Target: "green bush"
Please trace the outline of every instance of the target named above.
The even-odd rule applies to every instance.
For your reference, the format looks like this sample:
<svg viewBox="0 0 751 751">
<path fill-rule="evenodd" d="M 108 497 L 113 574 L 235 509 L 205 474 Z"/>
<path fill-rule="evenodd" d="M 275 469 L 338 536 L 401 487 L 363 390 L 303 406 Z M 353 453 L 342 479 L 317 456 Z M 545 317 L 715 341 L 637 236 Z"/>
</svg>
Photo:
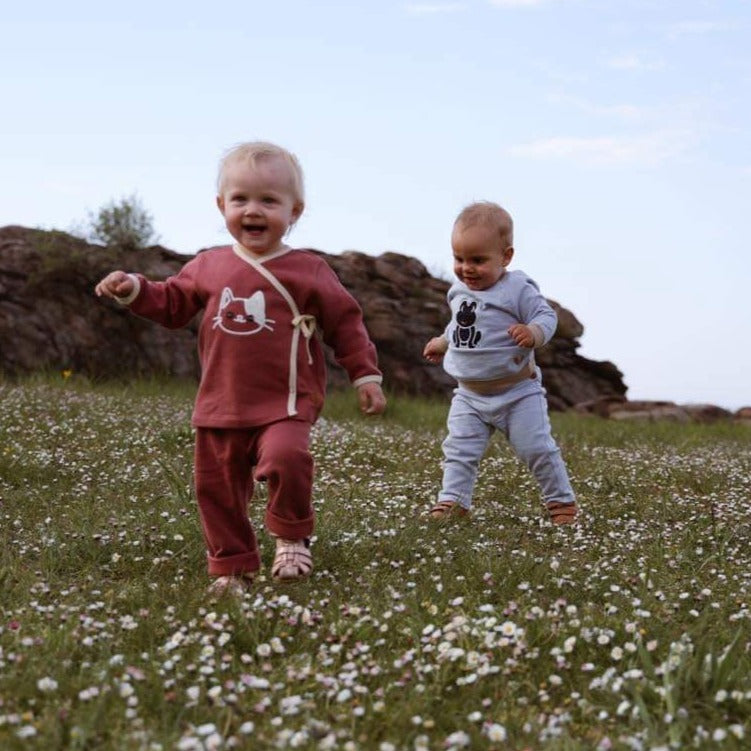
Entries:
<svg viewBox="0 0 751 751">
<path fill-rule="evenodd" d="M 107 246 L 123 250 L 139 250 L 155 242 L 156 238 L 151 214 L 144 208 L 136 195 L 132 195 L 112 202 L 100 208 L 96 214 L 89 213 L 89 239 Z"/>
</svg>

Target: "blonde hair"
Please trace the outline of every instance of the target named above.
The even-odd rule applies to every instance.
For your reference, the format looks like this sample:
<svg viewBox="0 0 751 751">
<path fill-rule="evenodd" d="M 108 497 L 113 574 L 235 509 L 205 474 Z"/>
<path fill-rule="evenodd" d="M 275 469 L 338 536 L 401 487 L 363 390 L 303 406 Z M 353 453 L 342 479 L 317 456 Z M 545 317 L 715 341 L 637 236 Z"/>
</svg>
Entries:
<svg viewBox="0 0 751 751">
<path fill-rule="evenodd" d="M 287 150 L 270 142 L 258 141 L 239 143 L 228 150 L 220 161 L 217 180 L 217 192 L 221 194 L 224 184 L 225 173 L 228 166 L 240 162 L 247 162 L 251 167 L 255 167 L 261 161 L 280 157 L 289 167 L 293 194 L 295 201 L 304 206 L 304 180 L 301 166 L 296 156 Z"/>
<path fill-rule="evenodd" d="M 506 241 L 509 246 L 513 246 L 513 221 L 511 215 L 498 204 L 488 201 L 479 201 L 468 205 L 460 212 L 455 221 L 454 227 L 468 228 L 477 225 L 481 225 L 499 233 L 500 237 Z"/>
</svg>

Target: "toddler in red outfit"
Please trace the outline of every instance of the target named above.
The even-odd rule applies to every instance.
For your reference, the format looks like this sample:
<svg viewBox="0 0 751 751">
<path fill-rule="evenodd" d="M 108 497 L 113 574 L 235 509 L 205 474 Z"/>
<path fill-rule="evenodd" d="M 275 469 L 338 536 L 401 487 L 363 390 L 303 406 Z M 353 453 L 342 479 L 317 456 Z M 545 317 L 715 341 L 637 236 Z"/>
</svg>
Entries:
<svg viewBox="0 0 751 751">
<path fill-rule="evenodd" d="M 114 270 L 97 284 L 95 294 L 115 299 L 134 313 L 171 328 L 182 327 L 203 310 L 198 339 L 201 377 L 191 423 L 195 429 L 195 487 L 214 593 L 245 591 L 261 565 L 257 540 L 246 509 L 256 480 L 268 482 L 267 529 L 276 539 L 276 552 L 271 571 L 274 580 L 294 580 L 309 576 L 313 565 L 308 543 L 315 527 L 312 500 L 313 462 L 309 448 L 310 430 L 323 405 L 326 387 L 325 364 L 321 340 L 332 347 L 337 362 L 347 371 L 365 415 L 381 414 L 386 407 L 375 348 L 364 326 L 361 309 L 322 257 L 312 251 L 289 248 L 283 240 L 304 210 L 303 174 L 295 155 L 271 143 L 252 142 L 233 147 L 222 160 L 219 171 L 217 204 L 234 244 L 200 252 L 175 275 L 162 282 L 149 281 L 141 275 Z"/>
</svg>

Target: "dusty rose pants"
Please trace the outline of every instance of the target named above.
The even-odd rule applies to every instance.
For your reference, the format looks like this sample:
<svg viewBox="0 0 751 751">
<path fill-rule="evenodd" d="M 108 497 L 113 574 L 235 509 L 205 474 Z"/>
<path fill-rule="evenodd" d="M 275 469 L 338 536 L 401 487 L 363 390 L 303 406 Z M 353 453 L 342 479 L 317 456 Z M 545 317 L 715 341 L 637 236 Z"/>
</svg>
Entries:
<svg viewBox="0 0 751 751">
<path fill-rule="evenodd" d="M 256 535 L 248 516 L 248 504 L 253 494 L 254 480 L 268 482 L 268 501 L 264 523 L 271 534 L 290 539 L 300 539 L 311 536 L 315 524 L 312 503 L 313 460 L 309 450 L 310 423 L 296 420 L 283 420 L 268 425 L 249 429 L 197 428 L 195 450 L 195 486 L 199 510 L 207 551 L 209 575 L 217 576 L 252 572 L 260 569 L 260 559 Z"/>
</svg>

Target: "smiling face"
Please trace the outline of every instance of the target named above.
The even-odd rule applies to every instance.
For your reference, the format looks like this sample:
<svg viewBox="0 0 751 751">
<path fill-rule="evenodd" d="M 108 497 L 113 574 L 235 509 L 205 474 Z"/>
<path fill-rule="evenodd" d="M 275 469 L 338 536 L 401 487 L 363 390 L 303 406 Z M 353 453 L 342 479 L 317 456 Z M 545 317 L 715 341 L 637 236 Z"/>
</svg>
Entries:
<svg viewBox="0 0 751 751">
<path fill-rule="evenodd" d="M 514 251 L 505 234 L 500 234 L 498 230 L 483 224 L 475 224 L 471 226 L 464 226 L 459 223 L 454 228 L 452 235 L 452 245 L 454 261 L 454 274 L 469 288 L 475 290 L 487 289 L 497 282 L 512 259 Z"/>
<path fill-rule="evenodd" d="M 254 255 L 263 255 L 273 252 L 281 247 L 283 238 L 289 228 L 302 215 L 303 203 L 297 198 L 290 166 L 282 157 L 274 156 L 258 159 L 253 163 L 243 160 L 234 161 L 225 166 L 221 183 L 221 191 L 217 198 L 217 204 L 224 217 L 227 229 L 235 240 Z"/>
</svg>

